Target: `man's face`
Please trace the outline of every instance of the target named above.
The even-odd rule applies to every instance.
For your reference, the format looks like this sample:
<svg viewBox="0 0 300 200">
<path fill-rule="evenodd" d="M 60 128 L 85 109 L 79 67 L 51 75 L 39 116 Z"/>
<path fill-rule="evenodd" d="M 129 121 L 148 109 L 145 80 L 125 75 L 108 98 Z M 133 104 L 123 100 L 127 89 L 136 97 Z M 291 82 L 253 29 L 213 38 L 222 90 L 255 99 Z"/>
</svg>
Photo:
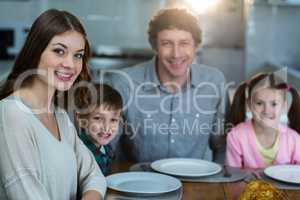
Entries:
<svg viewBox="0 0 300 200">
<path fill-rule="evenodd" d="M 192 62 L 197 48 L 194 40 L 191 33 L 187 31 L 177 29 L 165 29 L 159 32 L 157 36 L 157 41 L 156 52 L 158 57 L 158 61 L 157 65 L 160 78 L 165 79 L 171 80 L 184 79 L 188 77 L 189 68 Z"/>
</svg>

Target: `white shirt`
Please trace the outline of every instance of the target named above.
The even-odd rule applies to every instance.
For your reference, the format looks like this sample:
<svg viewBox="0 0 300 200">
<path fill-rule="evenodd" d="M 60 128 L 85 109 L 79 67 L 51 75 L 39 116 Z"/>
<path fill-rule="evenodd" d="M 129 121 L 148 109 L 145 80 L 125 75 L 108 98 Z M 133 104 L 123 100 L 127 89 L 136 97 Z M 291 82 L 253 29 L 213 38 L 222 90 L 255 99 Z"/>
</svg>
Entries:
<svg viewBox="0 0 300 200">
<path fill-rule="evenodd" d="M 65 111 L 61 109 L 56 109 L 55 114 L 61 137 L 60 141 L 55 138 L 33 113 L 30 108 L 15 97 L 10 96 L 0 101 L 0 175 L 1 179 L 0 196 L 0 200 L 12 199 L 16 200 L 20 199 L 41 200 L 75 200 L 77 193 L 81 194 L 88 190 L 95 190 L 101 193 L 103 198 L 106 191 L 106 184 L 105 179 L 92 155 L 79 138 L 74 127 Z M 76 191 L 78 187 L 81 191 Z"/>
</svg>

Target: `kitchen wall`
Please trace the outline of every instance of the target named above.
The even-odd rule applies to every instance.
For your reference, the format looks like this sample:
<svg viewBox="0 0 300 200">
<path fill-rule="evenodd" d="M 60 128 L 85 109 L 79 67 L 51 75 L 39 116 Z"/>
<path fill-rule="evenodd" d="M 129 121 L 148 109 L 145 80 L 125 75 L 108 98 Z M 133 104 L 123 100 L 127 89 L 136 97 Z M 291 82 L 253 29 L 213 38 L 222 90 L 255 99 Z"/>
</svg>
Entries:
<svg viewBox="0 0 300 200">
<path fill-rule="evenodd" d="M 221 0 L 217 6 L 203 14 L 199 16 L 203 29 L 203 43 L 202 48 L 199 53 L 199 60 L 200 62 L 217 68 L 223 72 L 228 82 L 230 82 L 235 86 L 245 78 L 244 63 L 244 51 L 245 47 L 244 32 L 245 25 L 244 8 L 244 1 L 238 0 Z"/>
<path fill-rule="evenodd" d="M 52 8 L 64 9 L 69 11 L 80 17 L 87 30 L 89 38 L 94 46 L 101 45 L 119 46 L 133 48 L 149 48 L 146 35 L 146 29 L 148 20 L 157 9 L 165 5 L 165 0 L 159 0 L 94 0 L 37 0 L 11 1 L 7 0 L 5 1 L 0 1 L 0 27 L 9 26 L 24 28 L 30 26 L 33 20 L 45 9 Z"/>
<path fill-rule="evenodd" d="M 269 63 L 280 66 L 285 66 L 297 68 L 300 70 L 300 28 L 299 24 L 300 16 L 300 6 L 273 6 L 268 4 L 267 0 L 261 0 L 256 2 L 249 8 L 249 12 L 247 16 L 246 37 L 246 62 L 245 66 L 246 74 L 249 75 L 257 71 L 266 64 Z"/>
<path fill-rule="evenodd" d="M 29 1 L 23 0 L 25 1 L 14 1 L 4 0 L 0 2 L 0 28 L 3 29 L 14 30 L 14 46 L 7 49 L 8 53 L 14 55 L 18 53 L 22 46 L 26 35 L 26 29 L 29 28 L 41 9 L 41 2 L 36 0 Z M 13 64 L 13 60 L 0 60 L 0 81 L 4 79 L 7 75 Z"/>
<path fill-rule="evenodd" d="M 48 2 L 48 7 L 70 10 L 70 11 L 78 16 L 80 16 L 87 30 L 90 39 L 95 46 L 100 45 L 117 46 L 129 48 L 149 48 L 146 35 L 147 24 L 154 11 L 164 6 L 165 0 L 87 0 L 84 1 L 80 0 L 65 1 L 61 0 L 52 0 Z"/>
<path fill-rule="evenodd" d="M 0 1 L 0 28 L 3 29 L 11 29 L 15 31 L 14 34 L 14 46 L 8 49 L 8 53 L 13 54 L 14 54 L 18 53 L 23 44 L 23 42 L 26 36 L 26 29 L 27 29 L 31 26 L 32 22 L 40 12 L 42 4 L 41 3 L 42 1 L 35 0 L 27 1 L 26 0 L 22 1 L 16 1 L 2 0 L 4 1 Z"/>
</svg>

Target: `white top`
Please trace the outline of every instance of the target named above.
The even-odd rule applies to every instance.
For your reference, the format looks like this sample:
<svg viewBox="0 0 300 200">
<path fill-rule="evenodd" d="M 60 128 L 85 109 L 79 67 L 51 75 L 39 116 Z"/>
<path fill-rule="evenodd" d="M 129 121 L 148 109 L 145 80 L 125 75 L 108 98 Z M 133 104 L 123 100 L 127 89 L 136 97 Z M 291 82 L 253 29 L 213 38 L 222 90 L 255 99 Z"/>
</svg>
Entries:
<svg viewBox="0 0 300 200">
<path fill-rule="evenodd" d="M 33 113 L 31 109 L 15 97 L 10 96 L 0 101 L 0 186 L 0 199 L 3 200 L 9 199 L 20 200 L 28 199 L 33 200 L 76 200 L 77 190 L 77 186 L 79 189 L 78 193 L 81 194 L 88 190 L 97 190 L 104 197 L 106 190 L 106 181 L 97 164 L 92 154 L 81 141 L 77 135 L 75 127 L 71 122 L 66 112 L 61 109 L 56 109 L 55 114 L 62 141 L 56 139 Z"/>
</svg>

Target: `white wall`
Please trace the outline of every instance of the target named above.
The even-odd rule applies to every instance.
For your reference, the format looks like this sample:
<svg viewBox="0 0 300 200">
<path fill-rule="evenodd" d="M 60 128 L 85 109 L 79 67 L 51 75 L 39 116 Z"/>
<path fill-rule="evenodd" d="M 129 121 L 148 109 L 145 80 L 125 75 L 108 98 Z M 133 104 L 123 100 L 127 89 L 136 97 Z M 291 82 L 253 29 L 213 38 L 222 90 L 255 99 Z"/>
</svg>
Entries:
<svg viewBox="0 0 300 200">
<path fill-rule="evenodd" d="M 41 7 L 43 0 L 40 1 L 36 0 L 33 0 L 29 1 L 0 1 L 0 28 L 8 29 L 12 29 L 15 30 L 14 39 L 15 43 L 14 47 L 9 48 L 8 50 L 10 54 L 14 54 L 18 53 L 22 46 L 26 35 L 25 29 L 29 28 L 31 25 L 33 20 L 39 15 L 41 8 Z"/>
<path fill-rule="evenodd" d="M 270 63 L 281 66 L 287 65 L 300 68 L 300 27 L 299 23 L 300 17 L 300 6 L 283 6 L 273 7 L 264 0 L 261 0 L 249 8 L 249 13 L 247 22 L 246 43 L 246 71 L 247 75 L 257 71 L 266 63 Z"/>
<path fill-rule="evenodd" d="M 235 86 L 245 78 L 244 63 L 244 29 L 245 25 L 244 12 L 244 8 L 243 1 L 239 0 L 235 1 L 231 0 L 222 0 L 220 4 L 216 7 L 205 14 L 200 16 L 201 21 L 204 31 L 203 43 L 203 47 L 200 52 L 199 57 L 199 61 L 207 65 L 215 67 L 222 71 L 229 82 L 234 82 Z"/>
<path fill-rule="evenodd" d="M 83 0 L 74 0 L 70 1 L 56 0 L 52 0 L 48 2 L 48 7 L 63 9 L 68 10 L 81 18 L 86 28 L 90 40 L 93 46 L 102 45 L 119 46 L 129 48 L 151 48 L 148 44 L 146 34 L 148 21 L 154 12 L 165 4 L 163 0 Z"/>
<path fill-rule="evenodd" d="M 30 26 L 37 16 L 43 11 L 49 8 L 63 9 L 69 11 L 81 19 L 87 31 L 90 40 L 93 46 L 102 45 L 108 45 L 125 47 L 130 48 L 151 48 L 149 47 L 146 35 L 148 21 L 154 12 L 165 5 L 165 0 L 38 0 L 16 1 L 0 1 L 0 27 L 16 27 L 21 30 Z"/>
</svg>

